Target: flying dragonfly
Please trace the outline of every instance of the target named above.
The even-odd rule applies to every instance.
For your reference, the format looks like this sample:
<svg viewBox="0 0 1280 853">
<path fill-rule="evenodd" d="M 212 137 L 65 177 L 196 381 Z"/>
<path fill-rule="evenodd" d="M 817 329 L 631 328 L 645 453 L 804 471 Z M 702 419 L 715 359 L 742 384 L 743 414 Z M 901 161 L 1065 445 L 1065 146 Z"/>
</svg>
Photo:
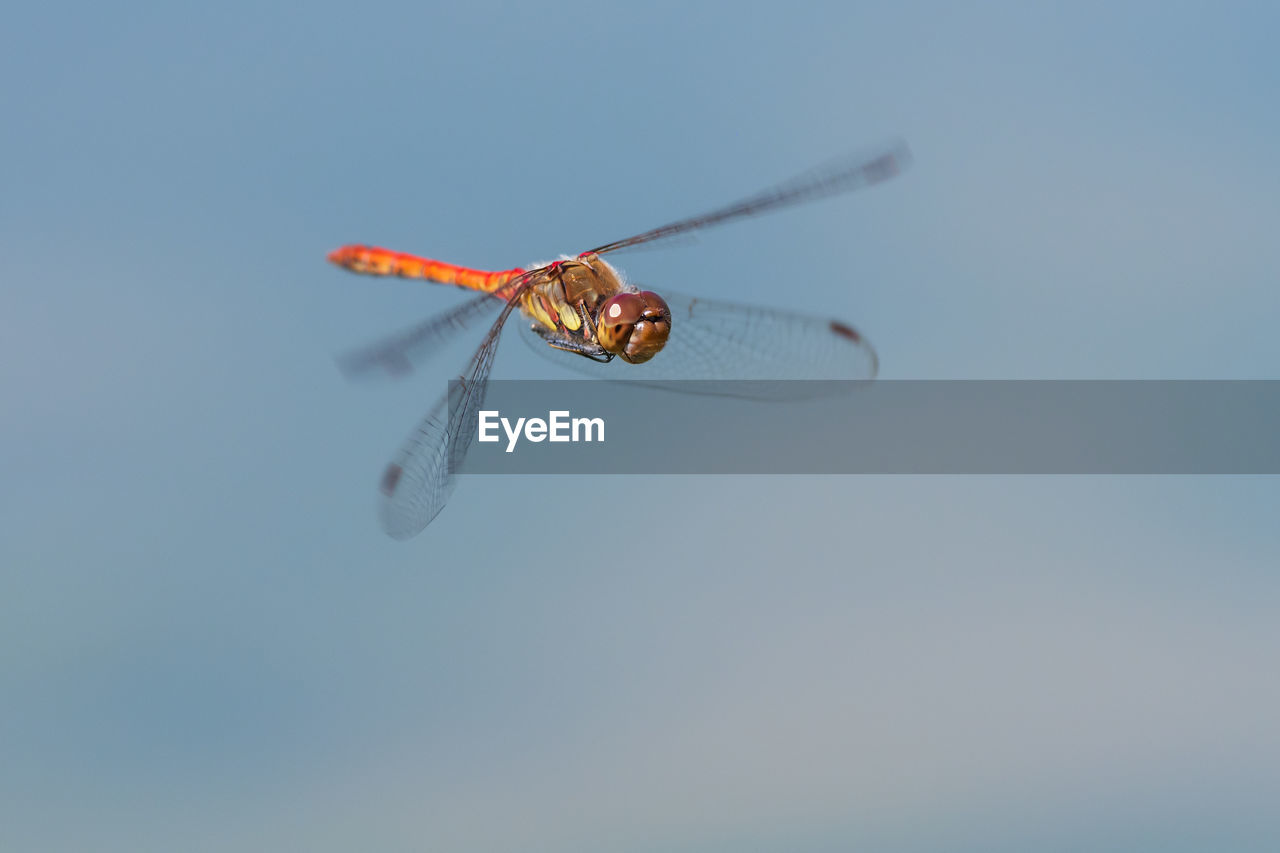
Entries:
<svg viewBox="0 0 1280 853">
<path fill-rule="evenodd" d="M 409 538 L 424 529 L 442 510 L 455 485 L 455 474 L 469 448 L 501 334 L 509 317 L 518 310 L 525 338 L 540 352 L 590 375 L 616 379 L 619 371 L 638 371 L 641 381 L 763 379 L 873 379 L 877 370 L 876 352 L 853 326 L 833 319 L 642 289 L 632 284 L 604 256 L 617 251 L 695 232 L 718 224 L 878 184 L 898 174 L 910 161 L 909 151 L 900 141 L 873 152 L 837 161 L 713 211 L 680 220 L 555 261 L 499 271 L 482 271 L 374 246 L 346 245 L 328 254 L 329 261 L 355 273 L 427 280 L 475 291 L 480 295 L 383 341 L 347 355 L 340 362 L 347 374 L 405 373 L 478 319 L 498 313 L 452 393 L 443 396 L 410 436 L 382 475 L 380 519 L 392 537 Z"/>
</svg>

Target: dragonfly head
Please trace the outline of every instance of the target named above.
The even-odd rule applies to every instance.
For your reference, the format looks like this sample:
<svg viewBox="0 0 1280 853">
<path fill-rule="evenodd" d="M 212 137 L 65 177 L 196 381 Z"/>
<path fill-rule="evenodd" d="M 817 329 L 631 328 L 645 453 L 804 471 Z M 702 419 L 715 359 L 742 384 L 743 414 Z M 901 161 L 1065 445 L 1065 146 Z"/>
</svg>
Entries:
<svg viewBox="0 0 1280 853">
<path fill-rule="evenodd" d="M 666 343 L 671 327 L 671 312 L 665 301 L 655 293 L 648 291 L 617 293 L 602 304 L 596 319 L 598 341 L 604 349 L 630 363 L 644 363 L 658 353 Z"/>
</svg>

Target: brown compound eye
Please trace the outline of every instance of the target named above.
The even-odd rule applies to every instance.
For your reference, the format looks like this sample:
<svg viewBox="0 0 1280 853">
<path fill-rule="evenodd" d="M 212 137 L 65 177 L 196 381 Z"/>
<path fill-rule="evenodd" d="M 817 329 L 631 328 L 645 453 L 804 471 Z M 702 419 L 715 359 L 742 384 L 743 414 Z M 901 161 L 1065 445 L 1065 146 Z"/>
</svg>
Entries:
<svg viewBox="0 0 1280 853">
<path fill-rule="evenodd" d="M 606 300 L 601 309 L 599 323 L 612 327 L 632 325 L 641 318 L 645 307 L 644 300 L 639 293 L 620 293 Z"/>
<path fill-rule="evenodd" d="M 643 300 L 635 293 L 620 293 L 606 300 L 602 305 L 596 320 L 598 341 L 605 350 L 616 355 L 624 354 L 635 324 L 641 317 L 643 310 Z"/>
</svg>

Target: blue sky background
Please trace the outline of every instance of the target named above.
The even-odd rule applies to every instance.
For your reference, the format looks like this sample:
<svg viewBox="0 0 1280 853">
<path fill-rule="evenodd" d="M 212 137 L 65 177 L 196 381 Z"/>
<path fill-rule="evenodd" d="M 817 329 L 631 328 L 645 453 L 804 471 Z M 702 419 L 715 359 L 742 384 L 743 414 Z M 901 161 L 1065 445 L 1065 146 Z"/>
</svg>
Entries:
<svg viewBox="0 0 1280 853">
<path fill-rule="evenodd" d="M 1271 850 L 1280 845 L 1279 577 L 1275 478 L 496 478 L 467 478 L 434 526 L 407 545 L 383 538 L 374 519 L 374 483 L 387 458 L 467 356 L 467 342 L 408 383 L 348 386 L 331 356 L 457 301 L 454 290 L 352 277 L 323 263 L 329 248 L 363 240 L 493 269 L 597 245 L 736 197 L 832 156 L 900 133 L 916 153 L 911 172 L 872 191 L 711 232 L 693 245 L 626 255 L 621 266 L 647 285 L 831 314 L 855 322 L 877 346 L 885 378 L 1278 378 L 1280 74 L 1272 4 L 759 4 L 469 4 L 311 4 L 306 10 L 236 2 L 194 7 L 29 3 L 8 11 L 0 40 L 0 842 L 2 850 L 772 851 Z M 508 339 L 497 376 L 564 376 Z"/>
</svg>

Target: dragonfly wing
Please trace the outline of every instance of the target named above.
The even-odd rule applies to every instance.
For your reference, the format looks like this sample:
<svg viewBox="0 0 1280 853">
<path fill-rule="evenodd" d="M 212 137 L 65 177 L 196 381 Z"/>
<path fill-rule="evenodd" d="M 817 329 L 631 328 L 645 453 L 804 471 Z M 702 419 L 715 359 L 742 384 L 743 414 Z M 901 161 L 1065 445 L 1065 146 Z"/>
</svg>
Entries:
<svg viewBox="0 0 1280 853">
<path fill-rule="evenodd" d="M 596 255 L 671 238 L 737 219 L 754 216 L 817 199 L 841 194 L 877 184 L 894 177 L 910 164 L 911 156 L 906 144 L 900 140 L 870 152 L 862 152 L 834 160 L 787 181 L 740 201 L 707 213 L 680 220 L 594 249 Z"/>
<path fill-rule="evenodd" d="M 415 535 L 428 525 L 445 505 L 454 487 L 454 480 L 448 471 L 448 452 L 449 398 L 446 393 L 436 404 L 401 448 L 393 462 L 385 469 L 380 486 L 379 517 L 385 532 L 394 538 L 407 539 Z"/>
<path fill-rule="evenodd" d="M 443 508 L 455 486 L 454 472 L 461 464 L 475 435 L 478 412 L 483 405 L 487 383 L 504 324 L 515 305 L 514 299 L 505 306 L 472 359 L 466 372 L 437 403 L 405 442 L 382 477 L 380 516 L 385 531 L 394 538 L 407 539 L 417 534 L 430 523 Z"/>
<path fill-rule="evenodd" d="M 405 376 L 427 361 L 461 332 L 474 325 L 477 320 L 491 315 L 500 308 L 502 303 L 491 294 L 482 294 L 434 315 L 416 325 L 389 336 L 370 345 L 348 352 L 338 358 L 338 366 L 349 379 L 362 379 L 377 375 Z"/>
<path fill-rule="evenodd" d="M 792 384 L 786 380 L 872 380 L 879 367 L 875 351 L 854 327 L 832 319 L 663 292 L 663 296 L 672 310 L 672 331 L 664 349 L 650 361 L 636 366 L 616 361 L 604 364 L 551 348 L 525 323 L 521 323 L 522 337 L 538 354 L 576 371 L 607 380 L 639 382 L 685 392 L 792 399 L 824 393 L 822 386 Z M 766 383 L 739 386 L 690 386 L 679 384 L 686 380 L 772 380 Z"/>
</svg>

